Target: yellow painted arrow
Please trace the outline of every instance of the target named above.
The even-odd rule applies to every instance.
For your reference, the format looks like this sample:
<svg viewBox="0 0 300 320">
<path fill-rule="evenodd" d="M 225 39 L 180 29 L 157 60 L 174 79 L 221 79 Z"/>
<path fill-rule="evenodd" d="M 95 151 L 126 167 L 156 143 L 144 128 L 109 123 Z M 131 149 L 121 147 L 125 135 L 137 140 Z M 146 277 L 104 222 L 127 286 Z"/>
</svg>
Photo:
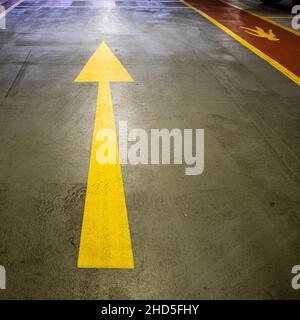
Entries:
<svg viewBox="0 0 300 320">
<path fill-rule="evenodd" d="M 117 159 L 116 164 L 99 164 L 96 159 L 97 155 L 97 149 L 101 143 L 97 139 L 97 135 L 101 129 L 110 129 L 117 137 L 114 117 L 110 87 L 110 82 L 133 82 L 133 80 L 126 70 L 104 42 L 103 42 L 91 57 L 74 82 L 99 82 L 97 103 L 89 171 L 85 204 L 78 260 L 78 268 L 122 268 L 133 269 L 134 265 L 130 234 L 125 200 L 122 176 L 117 144 L 111 147 L 116 148 L 116 155 Z"/>
</svg>

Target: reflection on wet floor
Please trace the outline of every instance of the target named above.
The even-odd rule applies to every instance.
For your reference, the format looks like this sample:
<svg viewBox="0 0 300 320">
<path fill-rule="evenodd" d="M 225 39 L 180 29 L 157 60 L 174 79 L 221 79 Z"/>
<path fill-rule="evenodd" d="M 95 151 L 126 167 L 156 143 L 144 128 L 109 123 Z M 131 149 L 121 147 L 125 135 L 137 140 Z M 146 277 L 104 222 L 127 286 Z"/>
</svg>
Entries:
<svg viewBox="0 0 300 320">
<path fill-rule="evenodd" d="M 171 1 L 127 1 L 87 1 L 75 0 L 67 1 L 69 0 L 57 1 L 47 1 L 41 0 L 43 1 L 37 0 L 39 1 L 31 1 L 33 2 L 24 1 L 19 4 L 18 7 L 48 7 L 52 8 L 61 7 L 71 7 L 69 6 L 78 7 L 83 7 L 116 8 L 120 7 L 137 8 L 161 9 L 166 8 L 187 8 L 182 2 L 173 0 Z"/>
</svg>

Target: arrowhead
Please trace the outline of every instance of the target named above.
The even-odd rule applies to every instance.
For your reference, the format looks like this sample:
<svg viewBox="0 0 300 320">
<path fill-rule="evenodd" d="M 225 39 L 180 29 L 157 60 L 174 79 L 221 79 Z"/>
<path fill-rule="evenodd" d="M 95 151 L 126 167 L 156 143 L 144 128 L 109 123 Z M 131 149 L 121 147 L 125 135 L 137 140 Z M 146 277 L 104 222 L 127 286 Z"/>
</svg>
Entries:
<svg viewBox="0 0 300 320">
<path fill-rule="evenodd" d="M 132 82 L 134 81 L 130 75 L 118 59 L 104 42 L 102 43 L 90 58 L 79 74 L 75 80 L 75 82 Z"/>
</svg>

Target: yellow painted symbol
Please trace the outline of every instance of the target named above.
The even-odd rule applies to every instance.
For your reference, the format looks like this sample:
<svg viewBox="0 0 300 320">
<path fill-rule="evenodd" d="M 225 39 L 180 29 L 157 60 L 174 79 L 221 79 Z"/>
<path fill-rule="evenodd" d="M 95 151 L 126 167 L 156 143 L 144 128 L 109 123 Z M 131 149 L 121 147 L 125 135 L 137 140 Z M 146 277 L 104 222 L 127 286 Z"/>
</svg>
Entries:
<svg viewBox="0 0 300 320">
<path fill-rule="evenodd" d="M 278 41 L 281 39 L 278 39 L 276 35 L 275 35 L 271 29 L 269 29 L 268 33 L 266 32 L 261 28 L 257 26 L 253 29 L 246 27 L 240 27 L 245 30 L 245 32 L 251 35 L 258 37 L 265 38 L 271 41 Z"/>
<path fill-rule="evenodd" d="M 117 164 L 99 164 L 96 159 L 97 151 L 99 147 L 100 143 L 97 139 L 97 135 L 100 130 L 105 129 L 113 130 L 117 137 L 114 117 L 112 101 L 110 89 L 110 82 L 133 82 L 133 80 L 126 70 L 104 42 L 100 46 L 94 53 L 75 80 L 75 82 L 99 82 L 98 94 L 91 154 L 86 196 L 79 252 L 78 263 L 78 268 L 121 268 L 134 269 L 134 264 L 130 233 L 128 221 L 119 155 L 117 150 Z"/>
</svg>

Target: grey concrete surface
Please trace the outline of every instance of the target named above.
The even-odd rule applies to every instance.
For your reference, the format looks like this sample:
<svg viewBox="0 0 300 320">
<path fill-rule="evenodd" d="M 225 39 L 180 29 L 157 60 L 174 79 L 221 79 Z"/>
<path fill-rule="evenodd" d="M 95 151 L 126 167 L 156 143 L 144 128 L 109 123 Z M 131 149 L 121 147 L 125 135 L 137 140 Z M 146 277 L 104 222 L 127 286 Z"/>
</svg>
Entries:
<svg viewBox="0 0 300 320">
<path fill-rule="evenodd" d="M 0 291 L 0 299 L 251 299 L 299 299 L 300 292 L 291 288 L 291 266 L 300 263 L 299 170 L 299 106 L 300 90 L 297 85 L 203 18 L 177 1 L 60 1 L 26 0 L 7 15 L 7 30 L 0 30 L 0 262 L 7 269 L 7 290 Z M 123 166 L 123 177 L 136 266 L 134 270 L 80 270 L 76 268 L 97 92 L 97 84 L 73 83 L 75 78 L 90 56 L 104 39 L 135 79 L 135 83 L 112 84 L 112 93 L 116 120 L 127 120 L 129 128 L 205 128 L 205 172 L 200 176 L 184 176 L 184 166 L 165 165 Z"/>
</svg>

